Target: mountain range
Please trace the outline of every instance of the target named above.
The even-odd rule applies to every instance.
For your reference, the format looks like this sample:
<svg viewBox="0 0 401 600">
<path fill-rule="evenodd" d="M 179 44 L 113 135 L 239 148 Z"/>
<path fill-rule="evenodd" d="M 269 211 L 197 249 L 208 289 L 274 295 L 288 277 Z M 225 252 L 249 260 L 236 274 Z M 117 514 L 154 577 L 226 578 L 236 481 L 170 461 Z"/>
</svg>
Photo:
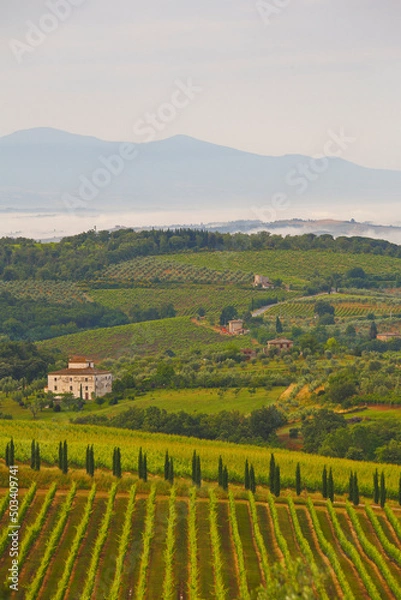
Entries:
<svg viewBox="0 0 401 600">
<path fill-rule="evenodd" d="M 106 141 L 50 128 L 37 128 L 22 131 L 0 138 L 0 211 L 61 212 L 68 210 L 76 212 L 113 213 L 135 211 L 210 210 L 210 220 L 214 220 L 213 213 L 217 208 L 229 219 L 231 211 L 243 211 L 245 218 L 272 222 L 286 211 L 285 217 L 337 216 L 343 211 L 343 217 L 362 216 L 369 218 L 376 212 L 380 221 L 387 207 L 392 218 L 401 218 L 401 210 L 397 211 L 401 197 L 401 172 L 366 168 L 336 157 L 318 160 L 303 155 L 263 156 L 218 145 L 181 135 L 144 144 L 130 144 Z"/>
</svg>

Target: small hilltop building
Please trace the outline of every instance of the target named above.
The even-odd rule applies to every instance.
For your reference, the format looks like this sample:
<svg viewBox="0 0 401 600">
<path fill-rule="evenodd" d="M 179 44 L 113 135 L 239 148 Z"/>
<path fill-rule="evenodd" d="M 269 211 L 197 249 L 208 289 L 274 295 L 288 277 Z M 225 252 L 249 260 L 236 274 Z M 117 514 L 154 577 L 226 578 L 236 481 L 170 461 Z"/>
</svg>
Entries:
<svg viewBox="0 0 401 600">
<path fill-rule="evenodd" d="M 84 357 L 78 356 L 74 356 L 69 359 L 68 368 L 53 372 L 48 374 L 48 385 L 47 390 L 57 395 L 68 393 L 72 393 L 75 398 L 81 398 L 88 400 L 96 397 L 100 397 L 112 391 L 112 383 L 113 377 L 111 372 L 97 369 L 93 361 Z"/>
</svg>

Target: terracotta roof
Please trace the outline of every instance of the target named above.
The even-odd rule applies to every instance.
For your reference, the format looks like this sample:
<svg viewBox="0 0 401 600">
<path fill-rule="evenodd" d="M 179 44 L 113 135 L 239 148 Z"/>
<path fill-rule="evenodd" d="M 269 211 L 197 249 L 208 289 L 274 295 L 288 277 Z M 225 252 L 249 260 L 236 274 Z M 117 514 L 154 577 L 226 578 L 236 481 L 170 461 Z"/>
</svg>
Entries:
<svg viewBox="0 0 401 600">
<path fill-rule="evenodd" d="M 92 375 L 111 374 L 111 371 L 105 371 L 94 368 L 68 368 L 57 371 L 49 373 L 49 375 Z"/>
<path fill-rule="evenodd" d="M 279 339 L 268 340 L 267 344 L 272 343 L 278 344 L 281 343 L 293 343 L 293 341 L 285 338 L 277 338 Z"/>
</svg>

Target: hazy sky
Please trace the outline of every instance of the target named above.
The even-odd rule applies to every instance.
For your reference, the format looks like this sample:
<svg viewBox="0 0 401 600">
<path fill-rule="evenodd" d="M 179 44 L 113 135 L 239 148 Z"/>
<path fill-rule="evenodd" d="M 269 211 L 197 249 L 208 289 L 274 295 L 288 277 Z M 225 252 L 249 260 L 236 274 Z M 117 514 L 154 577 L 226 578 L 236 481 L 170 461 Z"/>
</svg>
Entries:
<svg viewBox="0 0 401 600">
<path fill-rule="evenodd" d="M 179 0 L 144 2 L 128 0 L 2 0 L 0 7 L 0 66 L 2 77 L 0 96 L 0 136 L 29 127 L 49 126 L 108 139 L 142 141 L 133 131 L 134 124 L 170 101 L 177 90 L 176 80 L 185 82 L 189 79 L 202 90 L 157 132 L 157 139 L 182 133 L 214 142 L 264 154 L 302 153 L 312 155 L 322 154 L 329 130 L 344 132 L 357 140 L 346 149 L 344 158 L 369 166 L 401 169 L 401 4 L 399 0 L 233 0 Z M 55 30 L 43 34 L 39 44 L 29 35 L 32 25 Z M 51 17 L 50 5 L 59 16 Z"/>
</svg>

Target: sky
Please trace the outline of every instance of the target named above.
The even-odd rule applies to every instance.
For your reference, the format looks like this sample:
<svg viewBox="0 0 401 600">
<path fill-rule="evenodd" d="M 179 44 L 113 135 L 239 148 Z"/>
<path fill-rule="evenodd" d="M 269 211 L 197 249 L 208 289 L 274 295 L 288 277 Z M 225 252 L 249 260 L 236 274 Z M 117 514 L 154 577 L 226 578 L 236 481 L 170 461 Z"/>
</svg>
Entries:
<svg viewBox="0 0 401 600">
<path fill-rule="evenodd" d="M 167 115 L 153 130 L 153 140 L 181 134 L 265 155 L 299 153 L 314 156 L 322 155 L 329 131 L 343 131 L 355 140 L 342 157 L 365 166 L 401 170 L 401 38 L 399 31 L 401 4 L 398 0 L 212 0 L 178 0 L 145 2 L 130 0 L 2 0 L 0 7 L 0 68 L 3 84 L 0 90 L 0 136 L 31 127 L 46 126 L 110 140 L 144 141 L 143 128 L 137 127 L 153 114 Z M 182 84 L 195 86 L 196 90 L 186 103 L 180 95 L 180 106 L 168 113 Z"/>
</svg>

